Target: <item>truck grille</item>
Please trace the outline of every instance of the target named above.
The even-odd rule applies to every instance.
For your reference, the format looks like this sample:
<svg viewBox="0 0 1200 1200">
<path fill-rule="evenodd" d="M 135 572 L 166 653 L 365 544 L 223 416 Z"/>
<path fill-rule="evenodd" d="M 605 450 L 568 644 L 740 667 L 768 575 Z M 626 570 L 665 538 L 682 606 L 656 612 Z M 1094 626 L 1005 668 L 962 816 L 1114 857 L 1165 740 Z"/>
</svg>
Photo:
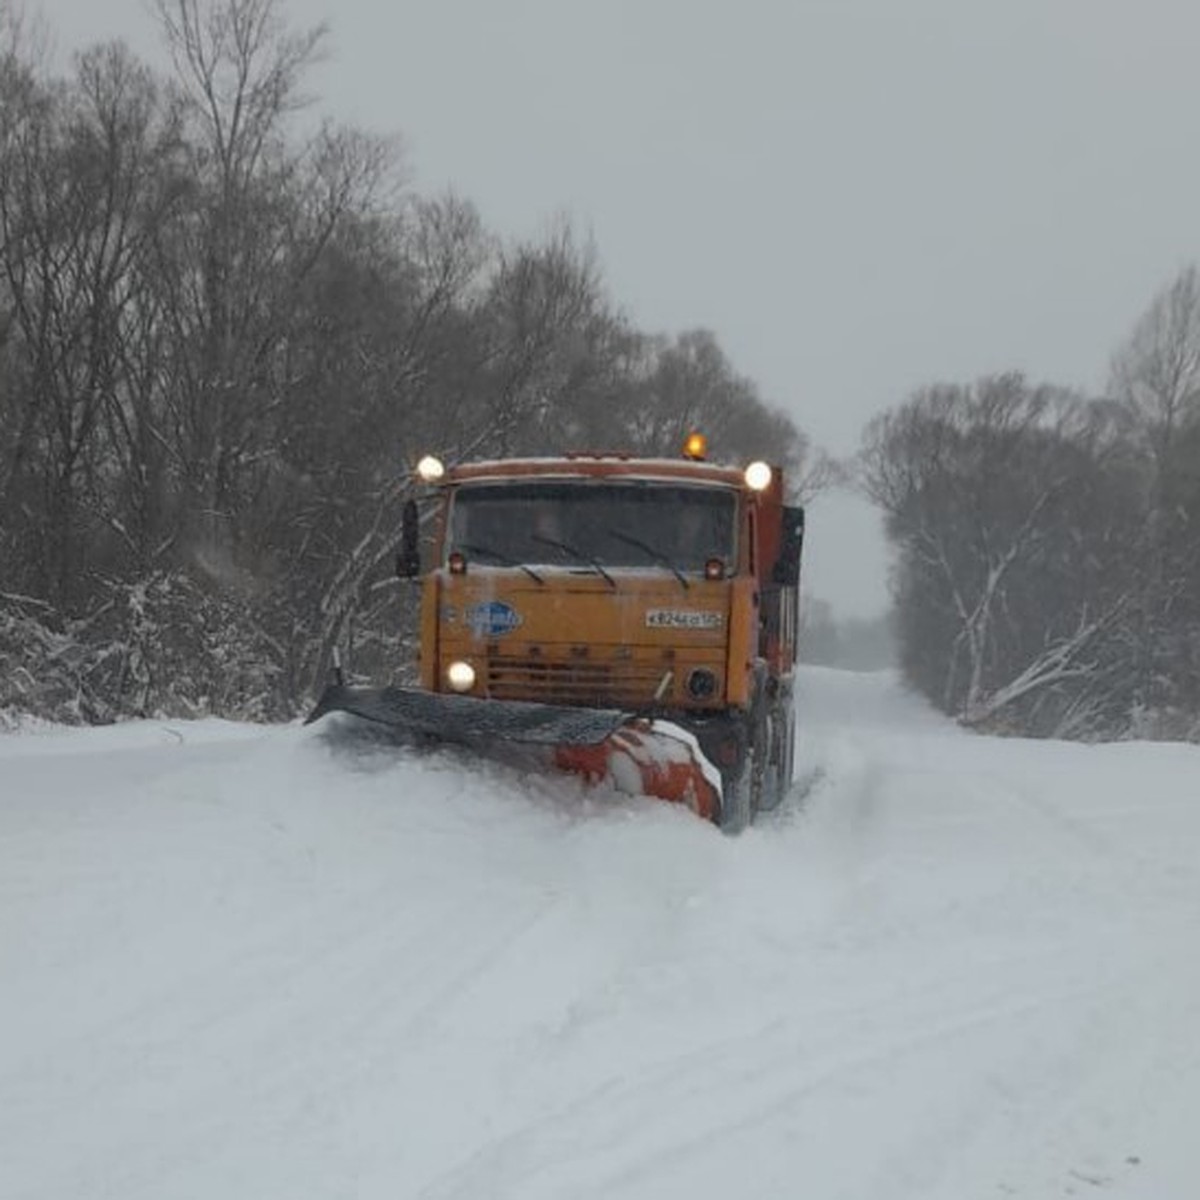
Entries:
<svg viewBox="0 0 1200 1200">
<path fill-rule="evenodd" d="M 551 703 L 569 703 L 602 706 L 643 706 L 651 704 L 665 672 L 673 668 L 671 663 L 627 660 L 602 662 L 587 659 L 549 660 L 542 658 L 491 656 L 487 664 L 487 686 L 489 695 L 496 699 L 533 700 Z M 673 680 L 672 692 L 679 681 Z"/>
</svg>

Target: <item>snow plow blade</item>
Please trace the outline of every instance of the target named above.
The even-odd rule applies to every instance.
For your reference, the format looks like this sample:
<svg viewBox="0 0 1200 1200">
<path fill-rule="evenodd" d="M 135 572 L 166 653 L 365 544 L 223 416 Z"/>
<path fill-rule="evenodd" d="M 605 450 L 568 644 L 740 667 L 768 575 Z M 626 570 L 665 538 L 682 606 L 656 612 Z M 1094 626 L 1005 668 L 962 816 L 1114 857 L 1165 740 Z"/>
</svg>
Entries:
<svg viewBox="0 0 1200 1200">
<path fill-rule="evenodd" d="M 484 745 L 498 739 L 543 746 L 572 745 L 594 746 L 600 743 L 630 718 L 621 710 L 578 708 L 512 701 L 488 701 L 465 696 L 398 687 L 360 688 L 330 683 L 305 723 L 310 723 L 332 711 L 344 711 L 402 732 L 457 744 Z"/>
<path fill-rule="evenodd" d="M 398 687 L 362 688 L 333 683 L 326 688 L 305 723 L 311 723 L 332 712 L 344 712 L 385 727 L 397 733 L 429 742 L 461 745 L 488 756 L 504 758 L 513 746 L 531 749 L 537 761 L 583 777 L 593 783 L 609 783 L 618 791 L 684 804 L 708 820 L 719 815 L 721 789 L 719 772 L 710 764 L 691 735 L 672 723 L 638 717 L 622 710 L 563 706 L 521 701 L 498 701 Z"/>
</svg>

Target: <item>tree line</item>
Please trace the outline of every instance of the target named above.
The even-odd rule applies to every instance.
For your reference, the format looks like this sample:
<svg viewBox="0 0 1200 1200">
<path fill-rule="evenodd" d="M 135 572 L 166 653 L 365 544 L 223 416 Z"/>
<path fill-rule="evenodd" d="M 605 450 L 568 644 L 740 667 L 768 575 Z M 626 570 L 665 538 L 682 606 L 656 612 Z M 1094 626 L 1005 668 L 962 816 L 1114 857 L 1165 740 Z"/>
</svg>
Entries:
<svg viewBox="0 0 1200 1200">
<path fill-rule="evenodd" d="M 894 558 L 892 585 L 900 661 L 905 678 L 938 707 L 974 727 L 1025 734 L 1093 738 L 1123 736 L 1190 737 L 1200 736 L 1200 271 L 1190 265 L 1160 291 L 1114 356 L 1107 395 L 1092 398 L 1014 373 L 924 388 L 869 424 L 857 463 L 859 484 L 881 509 Z"/>
<path fill-rule="evenodd" d="M 400 664 L 414 597 L 390 577 L 412 463 L 429 450 L 446 458 L 606 449 L 672 455 L 694 425 L 731 457 L 768 455 L 799 475 L 808 450 L 805 436 L 733 368 L 714 334 L 698 329 L 670 337 L 640 330 L 607 294 L 596 247 L 562 219 L 536 239 L 508 241 L 489 230 L 472 202 L 452 193 L 426 197 L 406 185 L 397 141 L 318 119 L 304 99 L 308 74 L 327 49 L 327 28 L 293 29 L 277 0 L 158 0 L 157 16 L 172 67 L 160 72 L 118 42 L 87 48 L 65 76 L 49 68 L 34 25 L 0 0 L 0 706 L 89 721 L 160 712 L 276 717 L 302 709 L 337 647 L 353 641 L 359 665 L 384 676 Z"/>
</svg>

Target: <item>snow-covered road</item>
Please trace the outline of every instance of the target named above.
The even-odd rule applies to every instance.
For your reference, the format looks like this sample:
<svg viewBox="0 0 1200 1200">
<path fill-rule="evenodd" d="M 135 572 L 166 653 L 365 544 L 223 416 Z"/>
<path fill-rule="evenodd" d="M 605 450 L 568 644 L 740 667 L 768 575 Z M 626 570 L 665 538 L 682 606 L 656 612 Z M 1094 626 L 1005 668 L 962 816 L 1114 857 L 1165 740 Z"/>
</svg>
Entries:
<svg viewBox="0 0 1200 1200">
<path fill-rule="evenodd" d="M 944 723 L 884 677 L 808 669 L 803 674 L 801 764 L 805 796 L 736 840 L 666 806 L 586 795 L 570 781 L 524 780 L 504 769 L 469 770 L 453 755 L 346 754 L 313 729 L 149 722 L 113 729 L 0 735 L 0 1196 L 5 1200 L 376 1200 L 801 1197 L 877 1200 L 1098 1196 L 1191 1200 L 1200 1195 L 1200 748 L 1141 745 L 1089 747 L 972 737 Z"/>
</svg>

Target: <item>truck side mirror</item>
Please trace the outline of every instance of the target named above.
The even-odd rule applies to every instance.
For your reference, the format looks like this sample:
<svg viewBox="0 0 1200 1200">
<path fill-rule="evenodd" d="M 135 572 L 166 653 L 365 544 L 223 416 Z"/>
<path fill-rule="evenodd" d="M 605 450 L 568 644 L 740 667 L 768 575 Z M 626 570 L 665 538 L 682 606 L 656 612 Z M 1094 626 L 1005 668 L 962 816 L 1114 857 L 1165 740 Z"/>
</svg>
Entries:
<svg viewBox="0 0 1200 1200">
<path fill-rule="evenodd" d="M 795 587 L 799 584 L 805 523 L 805 512 L 801 506 L 784 506 L 782 513 L 781 545 L 779 557 L 772 571 L 772 580 L 778 585 Z"/>
<path fill-rule="evenodd" d="M 400 578 L 413 578 L 419 575 L 421 570 L 419 539 L 419 518 L 416 500 L 410 499 L 405 502 L 402 511 L 401 540 L 396 565 L 396 575 Z"/>
</svg>

